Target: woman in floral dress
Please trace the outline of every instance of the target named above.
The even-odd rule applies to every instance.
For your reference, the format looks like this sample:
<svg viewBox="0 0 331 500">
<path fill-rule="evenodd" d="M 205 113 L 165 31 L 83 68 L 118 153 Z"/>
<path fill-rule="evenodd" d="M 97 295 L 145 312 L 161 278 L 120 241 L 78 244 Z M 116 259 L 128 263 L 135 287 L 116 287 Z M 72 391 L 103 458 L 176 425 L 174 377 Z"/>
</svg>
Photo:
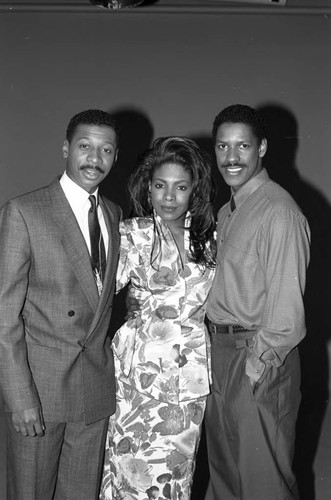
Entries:
<svg viewBox="0 0 331 500">
<path fill-rule="evenodd" d="M 129 319 L 116 333 L 113 342 L 118 388 L 116 414 L 110 419 L 100 499 L 142 500 L 157 499 L 188 500 L 190 496 L 196 455 L 210 382 L 209 357 L 209 340 L 204 323 L 206 301 L 213 277 L 215 262 L 214 219 L 211 206 L 212 184 L 209 163 L 194 141 L 181 137 L 158 138 L 141 160 L 129 183 L 130 195 L 137 217 L 123 221 L 121 225 L 121 253 L 117 276 L 117 291 L 131 282 L 131 294 L 139 300 L 141 308 L 134 318 Z"/>
</svg>

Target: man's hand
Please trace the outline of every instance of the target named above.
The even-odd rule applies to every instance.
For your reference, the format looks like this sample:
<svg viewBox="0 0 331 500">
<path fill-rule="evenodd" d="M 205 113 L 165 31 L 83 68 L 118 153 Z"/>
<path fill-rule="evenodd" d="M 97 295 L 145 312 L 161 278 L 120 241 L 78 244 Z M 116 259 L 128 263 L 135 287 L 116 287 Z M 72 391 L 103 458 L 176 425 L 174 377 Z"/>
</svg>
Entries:
<svg viewBox="0 0 331 500">
<path fill-rule="evenodd" d="M 40 436 L 44 435 L 45 427 L 42 414 L 40 407 L 36 407 L 34 408 L 17 411 L 12 412 L 12 423 L 15 431 L 19 433 L 23 436 L 27 436 L 31 437 Z"/>
<path fill-rule="evenodd" d="M 252 388 L 254 389 L 256 383 L 261 381 L 266 369 L 266 364 L 261 360 L 252 354 L 251 355 L 247 357 L 246 361 L 245 370 L 246 375 L 249 377 Z"/>
</svg>

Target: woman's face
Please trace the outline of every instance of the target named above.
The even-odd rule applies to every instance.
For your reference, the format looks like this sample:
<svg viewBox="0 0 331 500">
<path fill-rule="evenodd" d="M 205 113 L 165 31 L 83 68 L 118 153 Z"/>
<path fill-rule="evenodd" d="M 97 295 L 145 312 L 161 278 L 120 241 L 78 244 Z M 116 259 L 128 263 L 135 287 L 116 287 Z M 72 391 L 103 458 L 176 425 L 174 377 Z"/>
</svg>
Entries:
<svg viewBox="0 0 331 500">
<path fill-rule="evenodd" d="M 151 193 L 152 203 L 153 207 L 159 216 L 170 226 L 183 227 L 183 222 L 189 207 L 189 202 L 192 189 L 192 180 L 191 173 L 178 164 L 172 163 L 166 163 L 155 170 L 151 181 L 149 187 Z"/>
</svg>

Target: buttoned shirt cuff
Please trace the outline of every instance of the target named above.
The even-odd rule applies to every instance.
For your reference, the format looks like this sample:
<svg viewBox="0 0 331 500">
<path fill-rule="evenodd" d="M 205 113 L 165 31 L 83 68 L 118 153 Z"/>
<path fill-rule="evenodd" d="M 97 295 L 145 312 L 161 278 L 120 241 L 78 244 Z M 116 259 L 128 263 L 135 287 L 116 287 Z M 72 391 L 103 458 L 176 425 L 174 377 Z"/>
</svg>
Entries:
<svg viewBox="0 0 331 500">
<path fill-rule="evenodd" d="M 255 356 L 268 365 L 270 365 L 277 368 L 281 366 L 284 362 L 278 354 L 273 348 L 269 348 L 262 353 L 263 354 L 257 353 L 255 353 Z"/>
</svg>

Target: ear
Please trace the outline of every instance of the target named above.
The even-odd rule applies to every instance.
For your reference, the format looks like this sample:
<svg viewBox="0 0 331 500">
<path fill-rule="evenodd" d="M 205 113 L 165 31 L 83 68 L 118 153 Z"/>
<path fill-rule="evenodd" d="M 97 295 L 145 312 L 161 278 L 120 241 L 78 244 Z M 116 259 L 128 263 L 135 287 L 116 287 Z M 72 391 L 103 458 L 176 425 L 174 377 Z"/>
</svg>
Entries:
<svg viewBox="0 0 331 500">
<path fill-rule="evenodd" d="M 114 157 L 114 161 L 113 163 L 114 165 L 117 160 L 119 151 L 118 149 L 117 149 Z"/>
<path fill-rule="evenodd" d="M 266 153 L 267 149 L 267 139 L 263 138 L 261 142 L 259 148 L 259 155 L 262 159 Z"/>
<path fill-rule="evenodd" d="M 149 193 L 151 193 L 151 181 L 149 181 L 148 186 Z"/>
<path fill-rule="evenodd" d="M 65 160 L 68 156 L 69 144 L 68 140 L 65 140 L 62 148 L 63 154 L 63 158 L 65 158 Z"/>
</svg>

